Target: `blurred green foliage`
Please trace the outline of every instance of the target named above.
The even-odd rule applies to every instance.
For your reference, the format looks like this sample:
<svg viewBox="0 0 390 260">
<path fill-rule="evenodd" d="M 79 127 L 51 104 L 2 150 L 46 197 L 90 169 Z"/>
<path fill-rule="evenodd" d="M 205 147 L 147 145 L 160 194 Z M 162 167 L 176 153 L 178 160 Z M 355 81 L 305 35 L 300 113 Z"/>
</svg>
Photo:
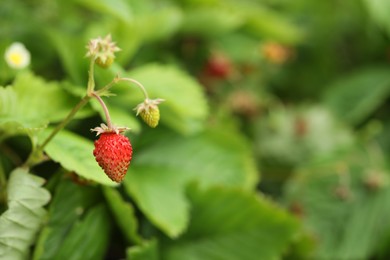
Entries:
<svg viewBox="0 0 390 260">
<path fill-rule="evenodd" d="M 389 2 L 385 0 L 310 1 L 306 0 L 147 0 L 143 1 L 121 0 L 17 0 L 0 2 L 0 49 L 2 53 L 13 42 L 22 42 L 31 53 L 31 65 L 25 70 L 12 70 L 3 58 L 0 62 L 0 259 L 11 259 L 232 259 L 389 259 L 390 227 L 387 223 L 390 215 L 389 159 L 390 141 L 387 132 L 390 127 L 389 107 L 390 85 L 390 29 Z M 45 147 L 46 161 L 29 169 L 21 167 L 27 158 L 85 94 L 88 75 L 88 61 L 85 47 L 89 39 L 110 34 L 121 50 L 110 69 L 95 68 L 97 88 L 110 82 L 117 74 L 134 78 L 144 84 L 151 98 L 165 98 L 160 106 L 161 122 L 157 129 L 150 129 L 136 117 L 133 108 L 142 101 L 142 92 L 121 83 L 111 89 L 117 95 L 106 99 L 114 124 L 133 128 L 127 134 L 133 145 L 135 154 L 123 185 L 114 185 L 96 164 L 92 154 L 94 137 L 89 130 L 102 122 L 105 113 L 93 99 L 77 114 L 75 119 Z"/>
</svg>

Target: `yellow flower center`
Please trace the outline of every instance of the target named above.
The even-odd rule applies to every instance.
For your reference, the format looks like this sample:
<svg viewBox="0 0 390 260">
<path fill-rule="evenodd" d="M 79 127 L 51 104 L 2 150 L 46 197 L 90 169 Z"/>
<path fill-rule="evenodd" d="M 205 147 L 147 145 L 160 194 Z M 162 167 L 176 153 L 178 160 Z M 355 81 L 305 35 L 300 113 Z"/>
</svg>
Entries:
<svg viewBox="0 0 390 260">
<path fill-rule="evenodd" d="M 22 53 L 11 53 L 9 57 L 10 61 L 14 64 L 16 65 L 20 65 L 22 62 L 23 58 L 21 54 Z"/>
</svg>

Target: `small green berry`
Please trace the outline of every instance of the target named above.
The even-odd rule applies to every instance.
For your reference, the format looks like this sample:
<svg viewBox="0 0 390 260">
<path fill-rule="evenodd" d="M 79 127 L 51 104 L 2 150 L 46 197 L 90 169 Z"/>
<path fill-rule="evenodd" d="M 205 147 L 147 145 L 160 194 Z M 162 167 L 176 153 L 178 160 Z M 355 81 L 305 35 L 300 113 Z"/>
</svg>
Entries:
<svg viewBox="0 0 390 260">
<path fill-rule="evenodd" d="M 114 58 L 112 57 L 108 57 L 104 60 L 99 57 L 97 59 L 96 57 L 95 64 L 96 64 L 102 68 L 106 68 L 110 67 L 114 60 Z"/>
<path fill-rule="evenodd" d="M 158 125 L 160 117 L 160 113 L 158 108 L 156 105 L 155 107 L 151 107 L 147 110 L 144 110 L 140 112 L 140 115 L 144 122 L 151 127 L 154 128 Z"/>
</svg>

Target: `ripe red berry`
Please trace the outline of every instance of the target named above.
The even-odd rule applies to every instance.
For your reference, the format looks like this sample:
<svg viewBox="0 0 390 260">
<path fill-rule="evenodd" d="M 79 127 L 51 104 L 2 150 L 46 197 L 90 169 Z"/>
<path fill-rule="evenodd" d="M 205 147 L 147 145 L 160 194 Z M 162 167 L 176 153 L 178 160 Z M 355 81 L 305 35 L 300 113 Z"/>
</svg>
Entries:
<svg viewBox="0 0 390 260">
<path fill-rule="evenodd" d="M 95 148 L 93 152 L 95 158 L 99 165 L 110 179 L 118 183 L 122 181 L 126 174 L 132 158 L 132 147 L 130 142 L 128 138 L 121 134 L 113 132 L 104 132 L 100 134 L 99 139 L 95 141 Z"/>
<path fill-rule="evenodd" d="M 221 54 L 216 54 L 212 56 L 211 56 L 207 62 L 205 67 L 205 71 L 207 75 L 217 78 L 224 79 L 228 78 L 230 74 L 231 76 L 232 70 L 232 65 L 230 60 L 228 57 Z"/>
</svg>

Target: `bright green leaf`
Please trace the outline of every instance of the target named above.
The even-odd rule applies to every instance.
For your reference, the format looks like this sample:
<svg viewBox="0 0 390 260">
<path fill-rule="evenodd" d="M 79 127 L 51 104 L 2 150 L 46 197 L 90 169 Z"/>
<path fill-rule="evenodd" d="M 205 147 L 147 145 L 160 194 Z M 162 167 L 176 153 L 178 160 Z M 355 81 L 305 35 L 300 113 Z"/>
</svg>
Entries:
<svg viewBox="0 0 390 260">
<path fill-rule="evenodd" d="M 78 102 L 78 98 L 74 97 L 62 89 L 59 82 L 46 82 L 42 79 L 30 73 L 21 73 L 15 80 L 13 85 L 1 90 L 0 95 L 0 99 L 6 101 L 1 105 L 0 118 L 0 128 L 8 132 L 14 132 L 18 129 L 21 131 L 26 131 L 29 129 L 37 129 L 45 127 L 50 122 L 57 122 L 65 118 L 72 108 Z M 9 127 L 10 124 L 16 127 Z"/>
<path fill-rule="evenodd" d="M 156 260 L 160 259 L 159 256 L 157 245 L 157 241 L 155 240 L 151 240 L 153 241 L 149 241 L 145 242 L 141 245 L 134 246 L 127 249 L 127 259 L 130 260 Z"/>
<path fill-rule="evenodd" d="M 132 194 L 138 205 L 150 219 L 156 225 L 171 237 L 175 237 L 184 231 L 188 222 L 188 202 L 185 196 L 185 186 L 192 181 L 198 181 L 202 186 L 221 185 L 240 187 L 250 190 L 255 187 L 258 177 L 249 147 L 244 139 L 234 133 L 214 130 L 205 132 L 191 138 L 186 138 L 171 134 L 163 136 L 158 135 L 148 148 L 138 153 L 134 158 L 129 173 L 124 182 L 125 188 Z M 171 211 L 171 207 L 176 209 Z"/>
<path fill-rule="evenodd" d="M 204 94 L 202 91 L 202 86 L 187 74 L 176 67 L 164 65 L 151 64 L 140 67 L 130 72 L 130 76 L 143 84 L 147 90 L 151 99 L 162 98 L 166 100 L 159 106 L 161 118 L 161 122 L 182 133 L 192 133 L 201 129 L 208 112 L 208 108 Z M 136 87 L 122 86 L 121 91 L 118 96 L 132 101 L 133 104 L 141 103 L 144 98 L 139 90 L 133 89 Z"/>
<path fill-rule="evenodd" d="M 0 259 L 23 259 L 28 257 L 30 248 L 34 241 L 36 235 L 44 221 L 47 211 L 42 207 L 50 201 L 50 196 L 49 192 L 41 187 L 44 183 L 44 179 L 34 175 L 29 174 L 27 169 L 17 168 L 11 173 L 7 187 L 7 200 L 8 208 L 0 217 Z"/>
<path fill-rule="evenodd" d="M 289 44 L 293 44 L 299 42 L 302 37 L 302 32 L 294 25 L 284 17 L 275 12 L 265 8 L 248 6 L 241 6 L 243 13 L 247 15 L 246 23 L 244 27 L 246 31 L 260 38 L 264 38 Z"/>
<path fill-rule="evenodd" d="M 137 233 L 138 226 L 138 222 L 134 212 L 133 206 L 129 203 L 123 200 L 123 199 L 118 191 L 112 188 L 107 187 L 103 187 L 103 191 L 109 207 L 115 218 L 117 223 L 124 234 L 128 242 L 132 242 L 138 244 L 143 240 Z"/>
<path fill-rule="evenodd" d="M 182 133 L 187 134 L 196 132 L 203 128 L 203 124 L 207 116 L 208 112 L 207 100 L 202 90 L 202 86 L 189 75 L 175 66 L 158 64 L 150 64 L 139 67 L 127 73 L 120 67 L 114 64 L 111 69 L 101 73 L 97 78 L 99 82 L 108 82 L 114 78 L 116 73 L 123 77 L 130 77 L 140 82 L 145 88 L 151 99 L 162 98 L 166 100 L 159 105 L 160 115 L 160 121 L 172 128 Z M 112 102 L 113 107 L 116 105 L 122 109 L 125 108 L 129 111 L 145 99 L 141 91 L 135 84 L 128 82 L 123 82 L 112 88 L 112 93 L 116 94 L 115 98 Z"/>
<path fill-rule="evenodd" d="M 181 24 L 182 16 L 181 12 L 178 8 L 174 8 L 166 8 L 159 10 L 154 10 L 151 12 L 141 15 L 137 17 L 136 22 L 140 32 L 140 35 L 144 41 L 153 41 L 166 39 L 172 36 L 178 29 Z"/>
<path fill-rule="evenodd" d="M 245 22 L 244 18 L 241 14 L 237 12 L 236 8 L 228 8 L 225 4 L 220 6 L 210 7 L 203 7 L 191 8 L 186 10 L 181 30 L 185 33 L 198 34 L 198 35 L 215 37 L 217 35 L 228 33 L 236 29 L 240 26 Z"/>
<path fill-rule="evenodd" d="M 52 160 L 61 164 L 66 170 L 73 171 L 77 174 L 89 180 L 102 184 L 110 186 L 115 186 L 116 184 L 108 178 L 103 171 L 98 165 L 93 155 L 94 146 L 92 141 L 65 130 L 61 130 L 47 145 L 44 150 Z M 45 133 L 46 137 L 50 133 L 49 128 Z"/>
<path fill-rule="evenodd" d="M 127 177 L 124 182 L 125 187 L 135 200 L 140 208 L 153 223 L 171 237 L 177 237 L 185 228 L 188 222 L 189 214 L 188 215 L 189 206 L 184 194 L 184 188 L 186 175 L 185 171 L 181 176 L 181 172 L 172 170 L 157 166 L 150 166 L 144 165 L 138 168 L 133 162 Z M 174 211 L 170 207 L 175 209 Z"/>
<path fill-rule="evenodd" d="M 132 11 L 129 4 L 124 0 L 72 0 L 87 7 L 90 9 L 95 10 L 101 13 L 104 13 L 109 14 L 121 19 L 123 21 L 127 23 L 128 23 L 132 20 L 133 16 Z"/>
<path fill-rule="evenodd" d="M 17 108 L 17 95 L 14 89 L 15 88 L 10 87 L 4 88 L 6 87 L 0 87 L 0 116 L 3 116 L 10 115 L 14 114 Z"/>
<path fill-rule="evenodd" d="M 386 30 L 388 35 L 390 34 L 390 19 L 388 15 L 387 10 L 389 10 L 390 6 L 390 2 L 386 0 L 363 0 L 363 2 L 366 6 L 373 20 L 380 26 Z"/>
<path fill-rule="evenodd" d="M 292 240 L 298 226 L 296 220 L 270 201 L 254 193 L 246 192 L 240 189 L 233 189 L 225 187 L 212 188 L 204 191 L 191 187 L 189 194 L 189 198 L 191 202 L 191 221 L 185 234 L 177 240 L 166 243 L 163 249 L 163 259 L 175 260 L 184 259 L 194 260 L 209 259 L 222 259 L 231 260 L 240 259 L 244 260 L 261 259 L 280 259 L 288 245 Z"/>
</svg>

